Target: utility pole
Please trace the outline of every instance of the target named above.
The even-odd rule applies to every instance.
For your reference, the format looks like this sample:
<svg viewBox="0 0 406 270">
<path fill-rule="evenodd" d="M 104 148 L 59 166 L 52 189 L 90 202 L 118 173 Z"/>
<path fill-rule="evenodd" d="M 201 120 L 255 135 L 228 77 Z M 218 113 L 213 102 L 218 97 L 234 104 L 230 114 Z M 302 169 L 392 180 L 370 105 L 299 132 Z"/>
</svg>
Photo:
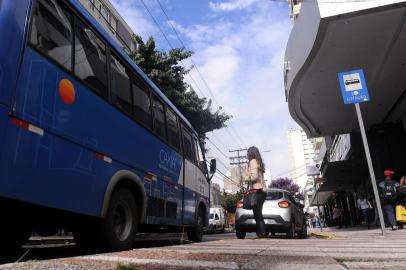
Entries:
<svg viewBox="0 0 406 270">
<path fill-rule="evenodd" d="M 237 165 L 239 169 L 240 179 L 240 188 L 242 191 L 243 185 L 242 166 L 243 164 L 247 164 L 248 161 L 247 160 L 245 151 L 247 151 L 247 149 L 240 149 L 242 148 L 234 150 L 229 150 L 230 153 L 237 153 L 237 155 L 235 156 L 230 157 L 230 166 Z"/>
</svg>

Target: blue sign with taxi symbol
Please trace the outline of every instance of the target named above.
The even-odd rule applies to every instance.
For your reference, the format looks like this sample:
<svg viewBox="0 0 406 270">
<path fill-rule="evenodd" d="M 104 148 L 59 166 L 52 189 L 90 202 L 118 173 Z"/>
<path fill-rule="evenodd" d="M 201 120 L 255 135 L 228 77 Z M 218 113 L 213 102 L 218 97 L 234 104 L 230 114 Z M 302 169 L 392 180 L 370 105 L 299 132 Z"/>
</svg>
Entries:
<svg viewBox="0 0 406 270">
<path fill-rule="evenodd" d="M 362 69 L 355 70 L 344 72 L 338 73 L 339 83 L 340 81 L 341 90 L 343 98 L 345 104 L 351 104 L 355 103 L 366 102 L 370 100 L 370 99 L 365 79 L 364 74 Z"/>
</svg>

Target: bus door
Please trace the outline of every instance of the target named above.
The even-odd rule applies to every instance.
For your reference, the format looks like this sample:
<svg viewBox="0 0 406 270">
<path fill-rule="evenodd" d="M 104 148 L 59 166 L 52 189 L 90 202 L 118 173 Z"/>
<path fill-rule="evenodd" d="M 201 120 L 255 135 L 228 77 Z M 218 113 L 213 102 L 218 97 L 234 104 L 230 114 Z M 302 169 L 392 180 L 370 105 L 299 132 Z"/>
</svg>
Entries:
<svg viewBox="0 0 406 270">
<path fill-rule="evenodd" d="M 196 193 L 196 154 L 192 134 L 189 129 L 182 125 L 182 133 L 184 160 L 184 175 L 183 184 L 184 188 L 183 197 L 183 207 L 182 211 L 183 215 L 183 224 L 189 225 L 194 224 L 195 220 Z"/>
<path fill-rule="evenodd" d="M 196 151 L 197 168 L 196 169 L 196 190 L 198 194 L 197 197 L 198 197 L 196 203 L 200 202 L 198 201 L 203 201 L 207 204 L 208 203 L 209 193 L 209 184 L 208 184 L 206 176 L 207 172 L 207 167 L 201 147 L 199 141 L 195 135 L 193 135 L 193 138 Z"/>
</svg>

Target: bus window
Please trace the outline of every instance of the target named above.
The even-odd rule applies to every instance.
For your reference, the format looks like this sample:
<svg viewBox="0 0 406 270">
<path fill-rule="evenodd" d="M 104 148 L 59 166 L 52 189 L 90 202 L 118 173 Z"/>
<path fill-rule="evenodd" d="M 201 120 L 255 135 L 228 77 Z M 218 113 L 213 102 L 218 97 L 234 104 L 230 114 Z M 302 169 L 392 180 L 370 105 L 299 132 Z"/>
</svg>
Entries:
<svg viewBox="0 0 406 270">
<path fill-rule="evenodd" d="M 165 118 L 164 107 L 162 103 L 156 98 L 158 97 L 153 96 L 153 105 L 154 125 L 154 130 L 157 135 L 163 139 L 166 140 L 166 135 Z"/>
<path fill-rule="evenodd" d="M 85 24 L 78 19 L 76 20 L 75 35 L 75 58 L 74 71 L 76 75 L 87 83 L 98 94 L 106 99 L 108 98 L 107 77 L 106 54 L 106 47 L 105 45 L 86 24 Z"/>
<path fill-rule="evenodd" d="M 135 119 L 147 127 L 151 129 L 151 110 L 150 93 L 148 89 L 138 76 L 134 75 L 132 79 L 133 100 L 134 108 L 133 107 Z"/>
<path fill-rule="evenodd" d="M 65 7 L 54 0 L 49 0 L 45 1 L 37 1 L 36 6 L 34 7 L 30 37 L 30 44 L 41 52 L 47 55 L 69 70 L 72 70 L 72 16 L 65 8 Z"/>
<path fill-rule="evenodd" d="M 196 155 L 199 168 L 204 172 L 207 172 L 207 168 L 203 154 L 202 150 L 200 146 L 199 140 L 195 137 L 193 137 L 195 142 L 197 152 Z"/>
<path fill-rule="evenodd" d="M 166 108 L 166 113 L 168 129 L 168 138 L 169 144 L 179 151 L 180 148 L 180 142 L 178 124 L 177 118 L 176 116 L 170 109 Z"/>
<path fill-rule="evenodd" d="M 192 162 L 195 162 L 196 157 L 194 147 L 193 145 L 191 133 L 184 127 L 182 131 L 184 154 L 187 159 Z"/>
<path fill-rule="evenodd" d="M 130 115 L 132 115 L 132 103 L 131 96 L 130 79 L 128 71 L 122 63 L 113 55 L 111 55 L 111 95 L 113 104 L 117 106 L 121 110 Z"/>
</svg>

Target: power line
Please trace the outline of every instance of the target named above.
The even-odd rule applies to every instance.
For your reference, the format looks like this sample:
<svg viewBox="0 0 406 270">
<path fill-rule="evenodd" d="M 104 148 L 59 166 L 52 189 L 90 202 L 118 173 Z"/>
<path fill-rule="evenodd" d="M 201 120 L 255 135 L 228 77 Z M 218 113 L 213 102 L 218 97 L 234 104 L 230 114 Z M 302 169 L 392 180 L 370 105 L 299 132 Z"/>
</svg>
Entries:
<svg viewBox="0 0 406 270">
<path fill-rule="evenodd" d="M 215 145 L 208 137 L 207 139 L 217 150 L 218 151 L 227 159 L 229 158 L 222 150 L 217 147 L 217 145 Z"/>
<path fill-rule="evenodd" d="M 224 173 L 217 168 L 216 169 L 216 170 L 218 173 L 224 177 L 225 178 L 221 180 L 227 180 L 231 182 L 229 183 L 231 183 L 237 187 L 240 187 L 239 184 L 229 177 Z M 207 165 L 208 164 L 210 163 L 206 161 Z"/>
<path fill-rule="evenodd" d="M 217 161 L 219 161 L 222 166 L 227 170 L 229 170 L 229 166 L 224 163 L 223 162 L 221 159 L 217 159 Z M 212 157 L 215 158 L 217 157 Z"/>
<path fill-rule="evenodd" d="M 222 107 L 218 101 L 217 100 L 207 82 L 200 71 L 198 67 L 194 61 L 192 57 L 189 58 L 189 59 L 199 76 L 209 93 L 219 108 L 221 109 Z M 178 32 L 174 26 L 171 19 L 170 18 L 164 8 L 160 1 L 161 0 L 156 0 L 160 8 L 167 19 L 169 24 L 183 48 L 183 49 L 187 50 L 185 44 L 181 38 Z M 246 147 L 246 145 L 242 139 L 239 136 L 236 131 L 230 123 L 230 128 L 232 129 L 236 136 L 239 141 L 240 139 L 239 145 L 242 141 L 242 145 Z"/>
<path fill-rule="evenodd" d="M 160 32 L 163 36 L 166 41 L 172 50 L 174 48 L 167 37 L 165 33 L 162 29 L 152 13 L 144 1 L 145 0 L 140 0 L 155 24 L 158 28 Z M 188 74 L 189 76 L 203 96 L 205 96 L 204 95 L 200 88 L 189 72 Z M 173 26 L 170 22 L 170 20 L 162 6 L 160 2 L 158 1 L 159 4 L 162 10 L 169 21 L 169 22 L 174 30 L 175 31 L 176 31 L 173 27 Z M 213 145 L 217 149 L 228 159 L 228 158 L 212 141 L 210 141 Z M 180 38 L 177 32 L 176 33 L 176 34 L 181 42 L 185 50 L 186 50 L 186 48 Z M 181 64 L 184 66 L 186 65 L 180 60 Z M 193 65 L 195 64 L 193 63 L 192 63 Z M 237 141 L 236 141 L 237 143 L 239 142 Z"/>
<path fill-rule="evenodd" d="M 229 147 L 224 144 L 219 138 L 218 136 L 217 138 L 217 134 L 216 136 L 212 131 L 211 135 L 216 138 L 217 142 L 218 142 L 228 150 L 229 150 Z"/>
<path fill-rule="evenodd" d="M 288 171 L 286 171 L 282 173 L 281 173 L 277 176 L 273 177 L 276 178 L 277 178 L 288 175 L 289 176 L 291 176 L 294 172 L 299 171 L 307 168 L 305 167 L 308 165 L 305 164 L 299 167 L 297 167 Z"/>
</svg>

